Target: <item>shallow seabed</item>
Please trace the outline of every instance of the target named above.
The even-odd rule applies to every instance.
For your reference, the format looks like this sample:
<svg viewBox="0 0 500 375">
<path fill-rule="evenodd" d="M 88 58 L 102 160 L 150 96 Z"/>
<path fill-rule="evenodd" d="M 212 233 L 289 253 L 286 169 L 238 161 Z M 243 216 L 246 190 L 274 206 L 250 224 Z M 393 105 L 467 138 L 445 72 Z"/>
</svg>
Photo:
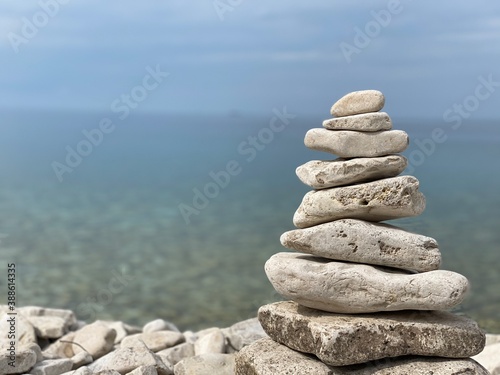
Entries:
<svg viewBox="0 0 500 375">
<path fill-rule="evenodd" d="M 83 139 L 82 130 L 95 128 L 101 115 L 70 114 L 10 114 L 0 132 L 0 264 L 17 263 L 18 305 L 41 305 L 74 309 L 81 320 L 114 319 L 140 324 L 159 317 L 171 320 L 181 327 L 195 329 L 214 325 L 223 326 L 254 316 L 259 306 L 279 299 L 264 275 L 263 265 L 272 254 L 284 250 L 279 243 L 281 233 L 292 228 L 292 216 L 307 188 L 294 176 L 295 167 L 308 160 L 326 156 L 306 150 L 302 142 L 306 129 L 321 125 L 322 118 L 299 116 L 258 150 L 247 141 L 268 125 L 272 115 L 257 117 L 227 117 L 135 116 L 119 126 L 59 182 L 50 166 L 53 161 L 64 161 L 67 146 L 73 147 Z M 405 155 L 414 157 L 414 171 L 427 198 L 427 209 L 422 216 L 392 222 L 405 228 L 438 239 L 443 257 L 443 268 L 460 272 L 469 278 L 472 288 L 467 300 L 456 310 L 477 320 L 488 332 L 500 332 L 500 214 L 500 168 L 496 162 L 500 157 L 500 133 L 493 123 L 464 124 L 459 130 L 451 130 L 446 123 L 395 121 L 395 128 L 408 131 L 413 144 Z M 186 222 L 180 212 L 179 205 L 193 206 L 194 189 L 202 190 L 213 180 L 209 173 L 224 170 L 231 159 L 237 162 L 240 171 Z M 417 159 L 415 140 L 428 138 L 435 127 L 442 127 L 449 138 L 422 159 Z M 3 285 L 0 296 L 6 301 L 6 289 Z"/>
</svg>

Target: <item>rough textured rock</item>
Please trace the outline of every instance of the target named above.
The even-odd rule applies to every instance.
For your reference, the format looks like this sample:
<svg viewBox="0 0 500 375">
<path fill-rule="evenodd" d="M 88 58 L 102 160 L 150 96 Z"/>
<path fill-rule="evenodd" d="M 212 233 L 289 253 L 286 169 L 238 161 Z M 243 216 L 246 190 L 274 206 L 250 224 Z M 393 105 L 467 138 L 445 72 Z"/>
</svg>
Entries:
<svg viewBox="0 0 500 375">
<path fill-rule="evenodd" d="M 72 369 L 73 364 L 71 360 L 67 359 L 48 359 L 40 362 L 35 365 L 30 371 L 30 375 L 59 375 L 64 373 Z"/>
<path fill-rule="evenodd" d="M 141 366 L 129 373 L 127 374 L 130 375 L 157 375 L 157 372 L 155 366 Z"/>
<path fill-rule="evenodd" d="M 18 312 L 28 319 L 35 329 L 37 337 L 42 338 L 58 338 L 64 335 L 69 329 L 72 326 L 77 323 L 74 313 L 70 310 L 46 308 L 31 306 L 27 306 L 18 308 Z"/>
<path fill-rule="evenodd" d="M 45 348 L 43 352 L 44 357 L 49 358 L 72 358 L 75 354 L 73 350 L 73 345 L 72 343 L 77 332 L 70 332 L 65 335 Z"/>
<path fill-rule="evenodd" d="M 419 181 L 413 176 L 401 176 L 399 177 L 389 178 L 352 186 L 339 187 L 309 192 L 305 195 L 293 218 L 294 225 L 299 228 L 303 228 L 340 219 L 349 218 L 371 221 L 379 221 L 420 215 L 425 210 L 425 198 L 419 190 Z"/>
<path fill-rule="evenodd" d="M 257 318 L 252 318 L 247 320 L 239 322 L 235 324 L 228 328 L 223 329 L 222 331 L 224 335 L 227 339 L 228 352 L 239 351 L 244 347 L 259 339 L 267 337 L 267 335 L 264 331 Z"/>
<path fill-rule="evenodd" d="M 199 338 L 194 344 L 195 355 L 200 355 L 210 353 L 225 353 L 225 337 L 220 329 L 214 331 Z"/>
<path fill-rule="evenodd" d="M 174 365 L 176 364 L 185 358 L 195 356 L 194 348 L 194 344 L 186 342 L 167 349 L 162 350 L 156 353 L 165 363 L 168 362 Z"/>
<path fill-rule="evenodd" d="M 170 322 L 166 321 L 162 319 L 156 319 L 144 325 L 143 329 L 143 333 L 148 333 L 158 331 L 171 331 L 180 332 L 176 325 Z"/>
<path fill-rule="evenodd" d="M 16 330 L 17 348 L 23 348 L 32 344 L 36 344 L 37 340 L 34 327 L 32 325 L 25 317 L 20 314 L 17 314 L 14 319 L 16 326 Z M 11 324 L 10 320 L 15 316 L 0 313 L 0 332 L 5 333 L 10 331 Z M 7 337 L 7 335 L 2 334 L 0 337 L 0 349 L 10 346 L 10 341 Z"/>
<path fill-rule="evenodd" d="M 234 354 L 227 354 L 207 353 L 202 355 L 198 355 L 193 357 L 187 358 L 176 364 L 174 368 L 175 375 L 234 375 Z"/>
<path fill-rule="evenodd" d="M 452 271 L 439 270 L 422 273 L 406 273 L 392 269 L 360 264 L 339 262 L 297 253 L 283 253 L 274 254 L 265 264 L 265 272 L 276 291 L 286 298 L 291 299 L 305 306 L 325 311 L 340 313 L 367 313 L 383 311 L 414 310 L 447 310 L 461 303 L 465 297 L 469 284 L 465 277 Z"/>
<path fill-rule="evenodd" d="M 112 329 L 116 331 L 116 336 L 114 342 L 115 344 L 120 343 L 123 338 L 129 335 L 143 332 L 141 331 L 143 330 L 137 327 L 131 326 L 120 321 L 99 321 L 104 324 L 110 329 Z"/>
<path fill-rule="evenodd" d="M 397 176 L 407 167 L 407 160 L 404 156 L 398 155 L 391 155 L 382 157 L 345 159 L 340 158 L 329 161 L 312 160 L 300 166 L 296 169 L 296 173 L 299 179 L 305 184 L 315 189 L 322 189 L 339 186 L 371 181 L 379 179 Z"/>
<path fill-rule="evenodd" d="M 76 370 L 67 372 L 62 374 L 63 375 L 95 375 L 88 367 L 84 366 L 82 366 Z M 117 374 L 119 374 L 118 371 Z"/>
<path fill-rule="evenodd" d="M 399 153 L 403 151 L 408 147 L 409 139 L 406 132 L 399 130 L 372 132 L 342 131 L 332 131 L 327 129 L 317 128 L 313 128 L 308 131 L 305 136 L 304 142 L 307 147 L 314 150 L 321 151 L 337 155 L 343 158 L 368 157 L 376 157 Z"/>
<path fill-rule="evenodd" d="M 327 313 L 301 306 L 294 302 L 288 301 L 262 306 L 259 310 L 259 319 L 266 333 L 274 340 L 295 350 L 316 355 L 320 360 L 329 365 L 340 366 L 362 363 L 383 358 L 411 355 L 436 356 L 450 358 L 466 358 L 477 354 L 482 351 L 485 341 L 485 335 L 473 320 L 446 312 L 401 311 L 362 315 L 350 315 Z"/>
<path fill-rule="evenodd" d="M 113 348 L 116 336 L 116 331 L 108 327 L 105 323 L 98 321 L 85 326 L 77 331 L 73 339 L 73 352 L 76 354 L 83 352 L 87 352 L 95 359 L 99 358 L 104 355 L 110 352 Z"/>
<path fill-rule="evenodd" d="M 128 336 L 123 339 L 121 343 L 121 347 L 141 347 L 143 342 L 151 351 L 156 352 L 160 350 L 172 347 L 184 341 L 184 336 L 180 332 L 170 331 L 153 331 L 155 332 L 144 333 Z"/>
<path fill-rule="evenodd" d="M 488 375 L 487 371 L 471 359 L 449 359 L 413 356 L 400 358 L 390 358 L 356 365 L 344 366 L 329 366 L 319 361 L 316 357 L 295 351 L 270 339 L 262 339 L 247 347 L 236 355 L 236 375 L 266 375 L 289 374 L 340 375 L 453 375 L 461 374 L 480 375 Z"/>
<path fill-rule="evenodd" d="M 378 112 L 376 113 L 367 113 L 342 117 L 337 117 L 323 121 L 323 127 L 330 130 L 348 130 L 369 132 L 387 130 L 392 129 L 392 121 L 386 112 Z"/>
<path fill-rule="evenodd" d="M 85 352 L 81 352 L 81 353 L 76 354 L 72 357 L 70 359 L 73 364 L 72 369 L 76 369 L 85 365 L 92 363 L 94 359 L 93 358 L 89 353 Z"/>
<path fill-rule="evenodd" d="M 173 375 L 173 370 L 170 366 L 170 364 L 166 364 L 154 353 L 144 345 L 132 348 L 130 347 L 120 348 L 102 357 L 87 367 L 94 373 L 105 370 L 116 370 L 121 374 L 125 374 L 132 371 L 141 366 L 153 366 L 156 368 L 158 375 Z"/>
<path fill-rule="evenodd" d="M 16 350 L 15 361 L 15 366 L 10 366 L 9 363 L 11 363 L 12 359 L 8 350 L 3 350 L 0 354 L 0 374 L 21 374 L 26 372 L 35 365 L 37 359 L 37 355 L 35 351 L 31 349 Z"/>
<path fill-rule="evenodd" d="M 313 356 L 295 351 L 268 338 L 263 338 L 244 348 L 236 354 L 235 363 L 235 375 L 259 375 L 298 374 L 333 375 L 334 368 L 323 363 Z"/>
<path fill-rule="evenodd" d="M 379 90 L 363 90 L 361 91 L 357 91 L 347 94 L 334 103 L 331 109 L 330 113 L 334 116 L 340 117 L 371 112 L 376 112 L 382 109 L 385 103 L 385 97 Z"/>
<path fill-rule="evenodd" d="M 386 224 L 374 223 L 353 219 L 341 219 L 331 222 L 322 224 L 308 228 L 289 231 L 284 233 L 280 239 L 282 245 L 288 248 L 329 259 L 385 266 L 424 272 L 438 269 L 441 262 L 441 255 L 436 241 L 432 238 L 409 232 L 397 227 Z"/>
<path fill-rule="evenodd" d="M 473 359 L 480 363 L 484 367 L 493 375 L 500 375 L 500 342 L 488 345 L 487 345 L 481 353 L 473 357 Z"/>
</svg>

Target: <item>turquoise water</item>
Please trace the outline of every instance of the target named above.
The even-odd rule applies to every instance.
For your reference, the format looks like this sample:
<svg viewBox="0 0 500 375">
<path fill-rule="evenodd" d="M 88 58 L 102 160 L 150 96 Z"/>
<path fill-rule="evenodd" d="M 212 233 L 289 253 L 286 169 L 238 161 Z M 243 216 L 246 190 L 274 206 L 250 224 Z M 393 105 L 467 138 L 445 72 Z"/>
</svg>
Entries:
<svg viewBox="0 0 500 375">
<path fill-rule="evenodd" d="M 307 188 L 295 177 L 294 168 L 308 160 L 328 157 L 304 148 L 302 139 L 307 129 L 321 126 L 322 116 L 301 116 L 274 122 L 275 113 L 270 112 L 261 116 L 184 116 L 133 114 L 127 119 L 103 128 L 109 132 L 93 139 L 97 145 L 82 142 L 88 138 L 81 131 L 96 129 L 106 114 L 61 113 L 3 113 L 0 133 L 0 267 L 16 262 L 19 305 L 41 305 L 73 309 L 81 319 L 117 319 L 138 324 L 160 317 L 171 320 L 183 328 L 199 328 L 214 325 L 223 326 L 254 316 L 258 306 L 279 299 L 265 277 L 262 265 L 272 254 L 282 250 L 278 240 L 281 233 L 292 228 L 292 216 Z M 412 174 L 418 177 L 427 200 L 427 208 L 422 216 L 392 222 L 407 229 L 436 238 L 443 255 L 443 267 L 466 275 L 473 285 L 470 295 L 458 311 L 477 319 L 486 330 L 500 332 L 500 194 L 500 134 L 498 122 L 468 121 L 456 130 L 442 121 L 412 121 L 394 119 L 395 127 L 410 133 L 412 144 L 405 154 L 413 160 Z M 433 146 L 426 142 L 436 127 L 442 128 L 447 139 Z M 0 280 L 0 297 L 6 302 L 6 280 Z M 71 167 L 64 159 L 79 146 L 82 157 L 70 156 Z M 54 171 L 54 162 L 59 162 L 59 178 Z"/>
</svg>

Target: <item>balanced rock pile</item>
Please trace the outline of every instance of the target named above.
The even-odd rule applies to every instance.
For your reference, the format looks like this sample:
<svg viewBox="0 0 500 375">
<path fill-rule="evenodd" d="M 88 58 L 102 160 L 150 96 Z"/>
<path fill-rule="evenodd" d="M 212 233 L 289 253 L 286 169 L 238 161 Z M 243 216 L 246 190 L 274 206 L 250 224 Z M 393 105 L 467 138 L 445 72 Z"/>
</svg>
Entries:
<svg viewBox="0 0 500 375">
<path fill-rule="evenodd" d="M 473 320 L 446 312 L 462 302 L 470 284 L 465 277 L 452 271 L 439 270 L 441 258 L 437 243 L 434 239 L 378 222 L 393 219 L 417 216 L 425 209 L 425 198 L 419 190 L 419 181 L 413 176 L 397 176 L 406 168 L 407 160 L 398 154 L 406 149 L 409 143 L 407 134 L 400 130 L 392 130 L 391 118 L 381 110 L 385 101 L 383 93 L 373 90 L 352 92 L 335 103 L 330 111 L 334 118 L 322 122 L 324 128 L 308 130 L 304 144 L 311 149 L 338 155 L 338 159 L 331 161 L 311 161 L 297 168 L 299 180 L 315 189 L 305 195 L 293 218 L 294 224 L 298 229 L 284 233 L 281 238 L 282 245 L 299 253 L 285 252 L 276 254 L 267 261 L 265 268 L 268 277 L 274 287 L 287 301 L 261 306 L 258 319 L 269 337 L 259 340 L 242 350 L 236 357 L 236 371 L 237 375 L 314 374 L 488 374 L 486 370 L 469 357 L 481 352 L 485 344 L 485 335 Z"/>
</svg>

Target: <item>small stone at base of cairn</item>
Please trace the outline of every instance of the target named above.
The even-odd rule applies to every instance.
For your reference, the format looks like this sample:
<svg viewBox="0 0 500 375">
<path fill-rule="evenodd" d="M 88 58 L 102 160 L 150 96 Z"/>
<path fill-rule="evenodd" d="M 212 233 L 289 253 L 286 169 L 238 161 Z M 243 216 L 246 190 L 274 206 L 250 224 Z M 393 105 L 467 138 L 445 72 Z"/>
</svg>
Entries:
<svg viewBox="0 0 500 375">
<path fill-rule="evenodd" d="M 437 242 L 432 238 L 408 232 L 400 228 L 376 222 L 419 215 L 425 210 L 425 198 L 419 190 L 419 182 L 414 176 L 400 176 L 407 164 L 406 158 L 398 154 L 408 147 L 408 135 L 402 130 L 392 130 L 392 122 L 387 114 L 379 112 L 385 103 L 384 94 L 374 89 L 347 94 L 332 106 L 331 113 L 334 118 L 323 121 L 323 128 L 308 130 L 304 142 L 309 148 L 337 155 L 340 159 L 311 161 L 297 168 L 297 177 L 314 190 L 305 195 L 294 216 L 293 223 L 298 229 L 283 233 L 281 244 L 300 253 L 277 253 L 266 262 L 265 271 L 273 287 L 284 297 L 291 300 L 262 306 L 259 311 L 259 321 L 269 337 L 244 348 L 236 357 L 236 375 L 322 374 L 393 375 L 416 375 L 489 374 L 486 370 L 469 357 L 481 352 L 485 345 L 485 334 L 473 320 L 446 312 L 462 302 L 469 288 L 468 279 L 457 273 L 439 269 L 441 257 Z"/>
</svg>

